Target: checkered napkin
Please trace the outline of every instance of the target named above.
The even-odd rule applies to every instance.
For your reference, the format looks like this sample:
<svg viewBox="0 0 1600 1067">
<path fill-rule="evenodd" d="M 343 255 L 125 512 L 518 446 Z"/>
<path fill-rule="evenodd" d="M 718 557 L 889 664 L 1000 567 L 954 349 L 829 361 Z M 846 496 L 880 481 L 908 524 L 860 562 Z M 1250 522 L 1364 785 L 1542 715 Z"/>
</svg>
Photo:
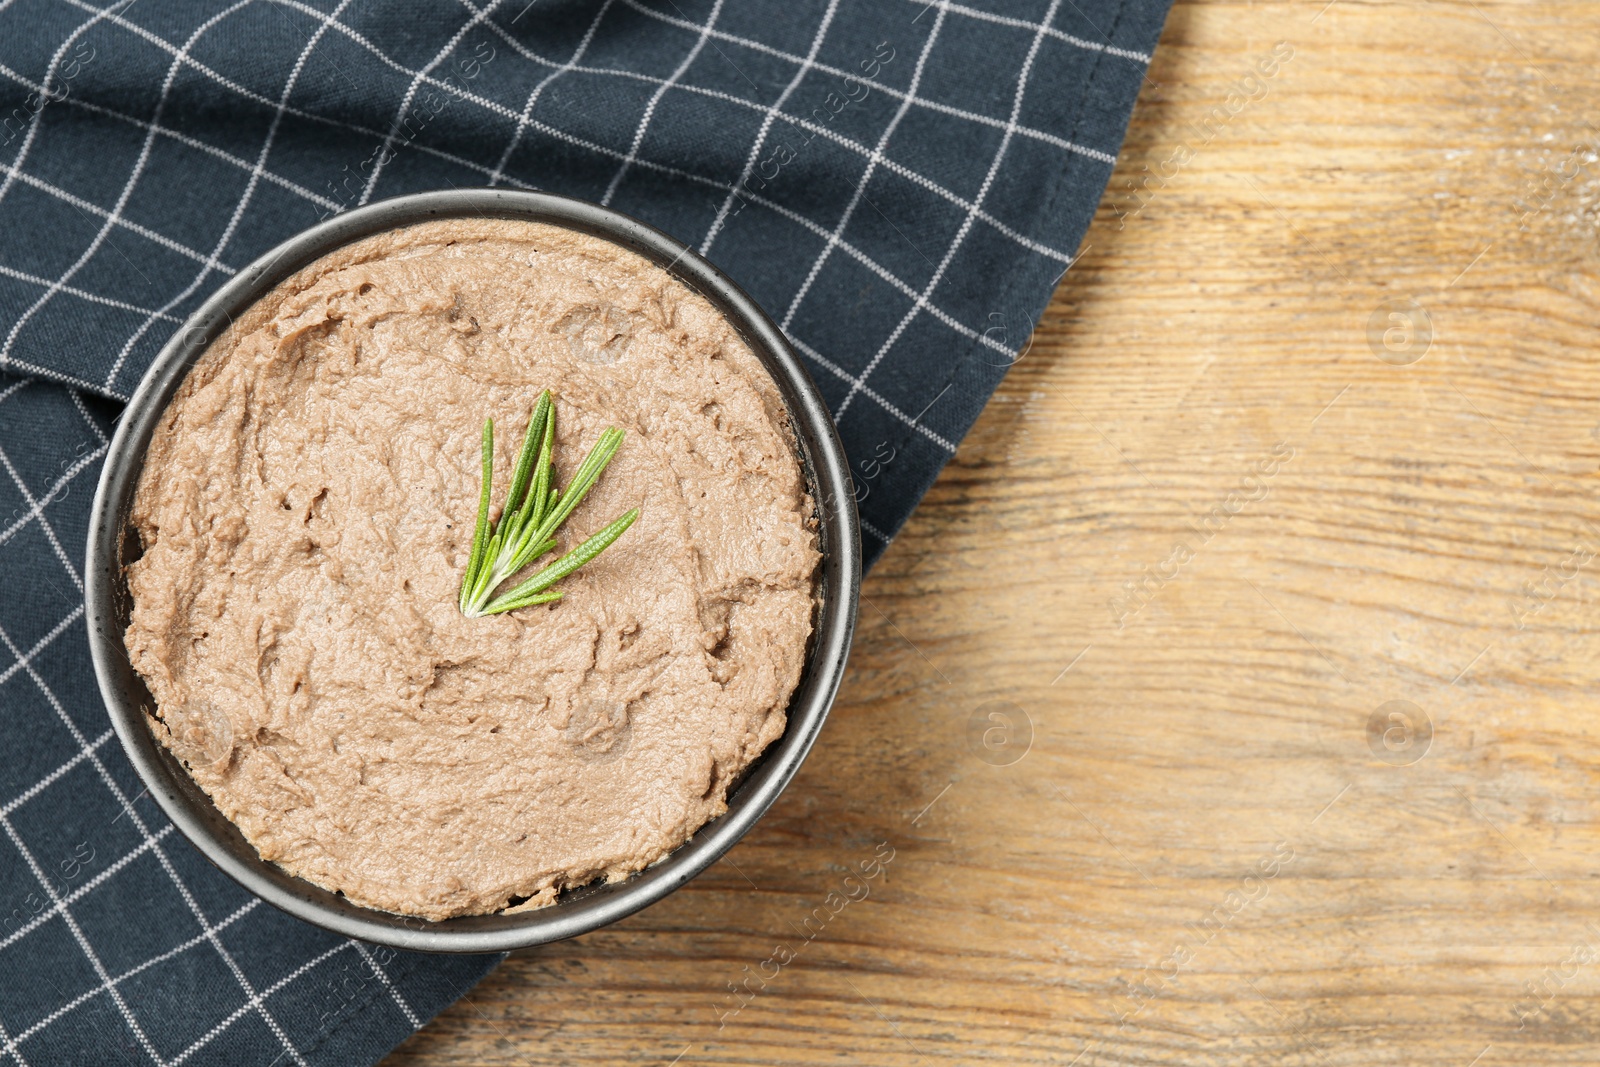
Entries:
<svg viewBox="0 0 1600 1067">
<path fill-rule="evenodd" d="M 602 202 L 651 222 L 704 252 L 751 293 L 788 332 L 832 408 L 853 461 L 870 560 L 880 552 L 943 465 L 1018 351 L 1073 254 L 1106 182 L 1168 0 L 508 0 L 0 0 L 0 708 L 0 1059 L 25 1064 L 369 1064 L 472 985 L 495 961 L 397 953 L 327 935 L 260 904 L 201 860 L 147 798 L 112 737 L 92 676 L 82 620 L 82 560 L 89 500 L 115 417 L 160 345 L 217 285 L 273 245 L 323 217 L 387 196 L 432 188 L 491 185 L 552 190 Z"/>
</svg>

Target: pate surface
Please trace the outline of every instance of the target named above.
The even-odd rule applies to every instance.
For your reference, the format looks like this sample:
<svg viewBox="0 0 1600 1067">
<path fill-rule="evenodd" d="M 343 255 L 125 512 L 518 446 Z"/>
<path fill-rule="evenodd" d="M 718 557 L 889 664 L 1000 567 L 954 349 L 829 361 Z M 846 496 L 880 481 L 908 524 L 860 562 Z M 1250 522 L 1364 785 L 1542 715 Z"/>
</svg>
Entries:
<svg viewBox="0 0 1600 1067">
<path fill-rule="evenodd" d="M 818 556 L 809 499 L 782 400 L 756 356 L 706 300 L 645 259 L 591 235 L 517 220 L 440 220 L 377 235 L 331 253 L 272 290 L 205 353 L 168 408 L 151 443 L 132 512 L 144 553 L 127 571 L 134 604 L 126 648 L 158 703 L 150 725 L 265 859 L 366 906 L 432 919 L 546 905 L 565 887 L 622 878 L 662 858 L 724 809 L 728 785 L 785 729 L 785 709 L 805 661 Z M 556 394 L 558 480 L 563 485 L 606 425 L 627 431 L 621 451 L 560 533 L 559 554 L 634 505 L 642 516 L 604 555 L 561 583 L 561 602 L 469 620 L 455 606 L 476 516 L 482 419 L 496 419 L 495 513 L 538 392 Z"/>
</svg>

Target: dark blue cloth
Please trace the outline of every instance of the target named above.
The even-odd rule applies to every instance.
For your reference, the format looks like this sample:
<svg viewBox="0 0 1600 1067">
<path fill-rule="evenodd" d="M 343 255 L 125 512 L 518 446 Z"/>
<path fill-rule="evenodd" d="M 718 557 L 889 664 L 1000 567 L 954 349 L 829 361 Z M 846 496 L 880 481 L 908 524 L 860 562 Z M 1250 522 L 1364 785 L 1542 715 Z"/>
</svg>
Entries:
<svg viewBox="0 0 1600 1067">
<path fill-rule="evenodd" d="M 508 0 L 117 0 L 0 0 L 0 770 L 0 1059 L 27 1064 L 370 1064 L 484 975 L 495 960 L 395 954 L 326 935 L 258 903 L 198 858 L 142 792 L 109 729 L 92 676 L 81 617 L 82 560 L 88 503 L 117 410 L 167 336 L 224 278 L 302 227 L 359 203 L 422 189 L 484 185 L 546 189 L 610 203 L 696 245 L 761 301 L 806 356 L 854 461 L 870 559 L 876 558 L 945 462 L 1027 337 L 1080 240 L 1107 180 L 1169 0 L 970 0 L 970 6 L 906 0 Z"/>
</svg>

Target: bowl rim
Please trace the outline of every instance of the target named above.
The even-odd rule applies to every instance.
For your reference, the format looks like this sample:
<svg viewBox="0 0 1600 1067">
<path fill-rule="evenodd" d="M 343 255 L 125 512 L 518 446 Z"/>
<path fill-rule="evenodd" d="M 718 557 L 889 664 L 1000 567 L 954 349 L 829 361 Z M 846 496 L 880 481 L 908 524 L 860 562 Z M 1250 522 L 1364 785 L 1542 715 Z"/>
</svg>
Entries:
<svg viewBox="0 0 1600 1067">
<path fill-rule="evenodd" d="M 860 532 L 848 462 L 826 404 L 781 330 L 744 291 L 695 250 L 652 226 L 602 205 L 552 193 L 488 189 L 457 189 L 404 195 L 359 207 L 320 222 L 281 243 L 224 283 L 179 327 L 148 368 L 120 417 L 99 478 L 90 516 L 85 567 L 85 619 L 96 678 L 115 731 L 142 782 L 168 817 L 208 860 L 256 896 L 302 920 L 336 933 L 396 948 L 432 952 L 500 952 L 570 938 L 615 922 L 659 900 L 709 867 L 749 830 L 793 778 L 815 741 L 840 685 L 856 621 L 861 569 Z M 152 433 L 192 365 L 229 323 L 276 284 L 338 248 L 371 235 L 426 221 L 453 218 L 506 218 L 553 224 L 598 236 L 646 257 L 704 296 L 728 319 L 771 374 L 786 405 L 818 514 L 819 563 L 818 606 L 806 665 L 790 701 L 786 728 L 729 793 L 727 810 L 658 863 L 614 885 L 594 884 L 563 893 L 555 905 L 525 913 L 459 917 L 433 922 L 356 905 L 262 859 L 146 726 L 143 706 L 153 702 L 130 662 L 122 638 L 131 597 L 125 582 L 124 544 L 128 513 Z"/>
</svg>

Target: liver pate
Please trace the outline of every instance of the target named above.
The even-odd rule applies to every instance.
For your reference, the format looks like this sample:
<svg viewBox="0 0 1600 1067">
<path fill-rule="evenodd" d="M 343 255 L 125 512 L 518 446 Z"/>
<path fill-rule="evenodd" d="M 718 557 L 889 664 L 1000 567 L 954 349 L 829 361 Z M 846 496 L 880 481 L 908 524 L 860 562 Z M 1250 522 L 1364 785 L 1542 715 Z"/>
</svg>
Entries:
<svg viewBox="0 0 1600 1067">
<path fill-rule="evenodd" d="M 758 359 L 708 301 L 642 258 L 597 237 L 526 221 L 450 219 L 368 237 L 323 258 L 272 290 L 208 349 L 165 413 L 149 449 L 132 512 L 144 553 L 127 571 L 134 604 L 126 648 L 158 703 L 149 724 L 265 859 L 363 905 L 433 919 L 550 904 L 563 888 L 624 877 L 661 859 L 724 809 L 728 786 L 785 728 L 785 709 L 805 661 L 817 557 L 811 504 L 782 401 Z M 560 534 L 559 554 L 634 505 L 643 515 L 605 554 L 562 583 L 563 601 L 475 620 L 456 606 L 477 506 L 481 420 L 497 420 L 494 502 L 502 502 L 526 420 L 542 388 L 556 393 L 558 473 L 563 484 L 606 425 L 627 431 L 621 451 Z"/>
</svg>

